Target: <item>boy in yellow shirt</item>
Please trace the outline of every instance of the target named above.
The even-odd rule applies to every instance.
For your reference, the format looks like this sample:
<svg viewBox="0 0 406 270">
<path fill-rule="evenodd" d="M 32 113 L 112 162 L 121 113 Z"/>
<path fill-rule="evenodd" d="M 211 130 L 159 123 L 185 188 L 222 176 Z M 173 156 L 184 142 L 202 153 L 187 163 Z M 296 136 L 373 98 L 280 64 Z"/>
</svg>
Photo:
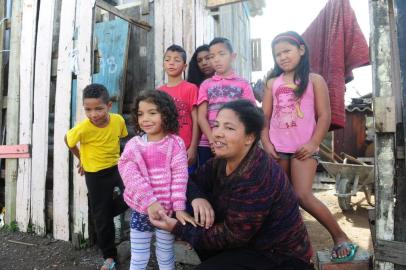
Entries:
<svg viewBox="0 0 406 270">
<path fill-rule="evenodd" d="M 80 174 L 85 176 L 88 193 L 90 208 L 95 221 L 95 227 L 97 243 L 103 254 L 105 260 L 101 270 L 112 269 L 116 269 L 117 259 L 117 252 L 114 241 L 115 237 L 113 217 L 125 211 L 127 207 L 121 195 L 113 199 L 113 191 L 115 187 L 119 187 L 122 195 L 124 187 L 121 178 L 117 168 L 117 164 L 120 154 L 120 139 L 128 135 L 124 119 L 120 115 L 109 112 L 112 106 L 107 89 L 103 85 L 97 84 L 89 84 L 83 91 L 83 105 L 87 118 L 68 131 L 65 137 L 65 141 L 70 150 L 79 160 L 78 169 Z"/>
</svg>

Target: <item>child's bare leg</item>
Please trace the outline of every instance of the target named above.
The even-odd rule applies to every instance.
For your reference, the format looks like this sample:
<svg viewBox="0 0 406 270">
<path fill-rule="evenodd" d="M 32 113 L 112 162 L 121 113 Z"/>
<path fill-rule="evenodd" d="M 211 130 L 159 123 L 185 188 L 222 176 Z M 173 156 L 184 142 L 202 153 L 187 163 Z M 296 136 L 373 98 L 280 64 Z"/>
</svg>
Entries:
<svg viewBox="0 0 406 270">
<path fill-rule="evenodd" d="M 349 240 L 347 236 L 341 228 L 327 207 L 313 195 L 312 186 L 316 171 L 317 163 L 313 158 L 309 158 L 303 161 L 294 158 L 291 161 L 291 182 L 296 193 L 299 199 L 300 206 L 314 217 L 328 230 L 332 237 L 335 245 L 340 244 Z M 344 249 L 339 250 L 338 256 L 341 257 L 347 256 L 350 250 Z"/>
<path fill-rule="evenodd" d="M 290 177 L 290 160 L 279 159 L 278 162 L 279 164 L 283 169 L 288 177 L 289 179 Z"/>
</svg>

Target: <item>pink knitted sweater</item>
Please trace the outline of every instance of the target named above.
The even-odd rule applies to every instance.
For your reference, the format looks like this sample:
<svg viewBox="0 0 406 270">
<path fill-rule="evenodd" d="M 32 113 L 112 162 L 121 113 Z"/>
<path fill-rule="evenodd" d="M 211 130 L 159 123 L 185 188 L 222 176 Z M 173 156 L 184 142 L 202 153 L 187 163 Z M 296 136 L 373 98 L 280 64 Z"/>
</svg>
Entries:
<svg viewBox="0 0 406 270">
<path fill-rule="evenodd" d="M 168 211 L 177 211 L 185 209 L 186 191 L 188 177 L 187 162 L 187 153 L 183 142 L 181 138 L 175 135 L 167 135 L 162 140 L 155 142 L 148 142 L 140 136 L 136 136 L 127 143 L 118 163 L 118 168 L 125 186 L 124 199 L 129 206 L 134 210 L 140 213 L 147 214 L 147 208 L 153 203 L 157 201 Z"/>
</svg>

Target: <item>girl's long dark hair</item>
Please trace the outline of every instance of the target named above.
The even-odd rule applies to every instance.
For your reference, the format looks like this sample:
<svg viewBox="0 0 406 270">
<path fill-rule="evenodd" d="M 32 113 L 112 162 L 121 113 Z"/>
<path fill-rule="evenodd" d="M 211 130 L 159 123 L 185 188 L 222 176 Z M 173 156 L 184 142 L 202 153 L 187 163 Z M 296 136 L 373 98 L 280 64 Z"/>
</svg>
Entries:
<svg viewBox="0 0 406 270">
<path fill-rule="evenodd" d="M 309 51 L 307 46 L 305 42 L 301 36 L 297 33 L 293 31 L 289 31 L 277 35 L 272 42 L 272 52 L 275 63 L 274 68 L 268 77 L 268 80 L 279 76 L 284 72 L 278 65 L 275 60 L 276 58 L 274 49 L 276 44 L 282 41 L 287 42 L 299 48 L 302 44 L 304 46 L 305 50 L 304 54 L 302 55 L 299 63 L 295 70 L 294 81 L 299 83 L 297 91 L 294 92 L 297 97 L 301 97 L 306 89 L 309 82 L 310 67 L 309 58 Z"/>
<path fill-rule="evenodd" d="M 198 65 L 197 58 L 197 56 L 200 52 L 205 51 L 209 52 L 209 46 L 205 44 L 203 45 L 198 47 L 194 53 L 189 63 L 188 75 L 187 76 L 187 81 L 192 83 L 199 87 L 200 85 L 206 78 L 204 74 L 200 69 Z"/>
</svg>

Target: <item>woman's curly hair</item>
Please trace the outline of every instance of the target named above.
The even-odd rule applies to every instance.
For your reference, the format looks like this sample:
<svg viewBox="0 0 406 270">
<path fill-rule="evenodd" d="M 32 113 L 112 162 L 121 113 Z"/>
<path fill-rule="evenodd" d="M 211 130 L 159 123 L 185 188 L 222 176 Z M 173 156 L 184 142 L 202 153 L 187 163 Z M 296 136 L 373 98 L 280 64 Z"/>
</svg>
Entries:
<svg viewBox="0 0 406 270">
<path fill-rule="evenodd" d="M 135 134 L 138 135 L 144 134 L 143 130 L 139 127 L 138 118 L 139 102 L 143 101 L 154 104 L 156 105 L 158 110 L 161 114 L 162 120 L 162 127 L 165 132 L 170 133 L 177 134 L 179 129 L 178 116 L 177 108 L 173 99 L 171 96 L 164 92 L 159 90 L 146 90 L 139 93 L 139 95 L 135 98 L 133 106 L 131 110 L 132 117 L 134 126 Z"/>
</svg>

